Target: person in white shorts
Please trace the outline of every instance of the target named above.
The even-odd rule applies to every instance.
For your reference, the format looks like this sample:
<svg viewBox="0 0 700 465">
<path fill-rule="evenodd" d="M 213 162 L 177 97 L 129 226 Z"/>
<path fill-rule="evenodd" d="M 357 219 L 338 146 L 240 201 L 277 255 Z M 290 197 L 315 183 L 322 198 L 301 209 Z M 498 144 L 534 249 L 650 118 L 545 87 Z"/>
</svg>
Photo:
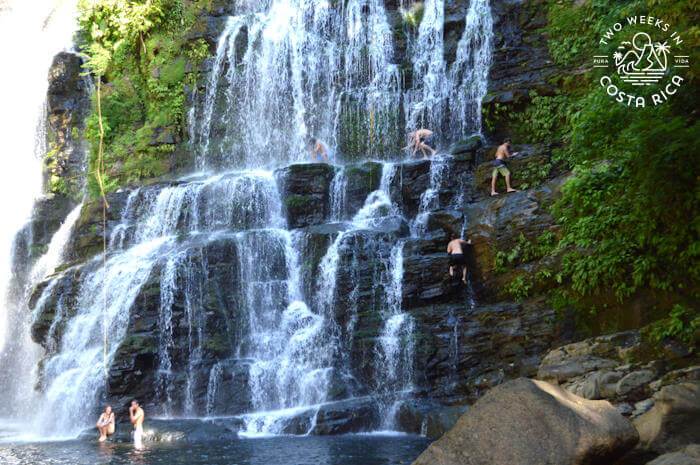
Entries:
<svg viewBox="0 0 700 465">
<path fill-rule="evenodd" d="M 137 401 L 133 400 L 129 409 L 130 420 L 134 427 L 133 435 L 134 445 L 136 449 L 141 449 L 143 446 L 143 428 L 144 412 Z"/>
</svg>

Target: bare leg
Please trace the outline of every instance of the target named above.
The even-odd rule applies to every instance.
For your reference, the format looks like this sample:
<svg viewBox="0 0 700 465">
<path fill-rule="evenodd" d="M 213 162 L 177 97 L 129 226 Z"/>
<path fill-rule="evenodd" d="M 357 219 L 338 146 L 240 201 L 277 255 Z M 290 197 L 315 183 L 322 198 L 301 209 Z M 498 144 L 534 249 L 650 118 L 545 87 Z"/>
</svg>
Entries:
<svg viewBox="0 0 700 465">
<path fill-rule="evenodd" d="M 492 178 L 492 185 L 491 196 L 494 196 L 499 194 L 496 191 L 496 187 L 497 175 L 494 175 Z"/>
<path fill-rule="evenodd" d="M 329 164 L 329 161 L 325 153 L 321 153 L 322 157 L 325 162 L 325 163 Z"/>
<path fill-rule="evenodd" d="M 462 268 L 463 271 L 462 276 L 462 282 L 465 284 L 467 284 L 466 278 L 466 274 L 467 270 L 466 266 L 463 265 Z"/>
<path fill-rule="evenodd" d="M 451 266 L 449 268 L 449 274 L 451 277 L 454 276 L 454 268 L 455 267 Z"/>
<path fill-rule="evenodd" d="M 511 185 L 510 184 L 510 174 L 509 174 L 504 178 L 506 178 L 507 192 L 515 192 L 515 189 L 512 189 Z"/>
<path fill-rule="evenodd" d="M 98 429 L 100 433 L 100 436 L 98 440 L 101 442 L 106 440 L 106 428 L 102 426 L 98 426 Z"/>
<path fill-rule="evenodd" d="M 420 146 L 421 153 L 423 154 L 423 158 L 426 159 L 428 158 L 425 151 L 424 146 L 422 143 Z"/>
<path fill-rule="evenodd" d="M 429 152 L 430 150 L 433 157 L 436 153 L 436 150 L 425 144 L 422 145 L 429 150 Z"/>
</svg>

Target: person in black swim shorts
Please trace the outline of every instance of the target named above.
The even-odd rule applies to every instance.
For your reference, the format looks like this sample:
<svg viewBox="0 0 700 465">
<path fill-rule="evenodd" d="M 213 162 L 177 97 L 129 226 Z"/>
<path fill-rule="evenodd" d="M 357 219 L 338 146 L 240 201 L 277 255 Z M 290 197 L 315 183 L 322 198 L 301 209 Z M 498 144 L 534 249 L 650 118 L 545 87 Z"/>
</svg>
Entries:
<svg viewBox="0 0 700 465">
<path fill-rule="evenodd" d="M 454 269 L 458 266 L 462 266 L 462 282 L 466 285 L 466 275 L 467 267 L 466 256 L 462 247 L 471 244 L 471 240 L 466 241 L 461 238 L 453 237 L 451 241 L 448 243 L 447 252 L 449 255 L 449 272 L 450 276 L 454 276 Z"/>
</svg>

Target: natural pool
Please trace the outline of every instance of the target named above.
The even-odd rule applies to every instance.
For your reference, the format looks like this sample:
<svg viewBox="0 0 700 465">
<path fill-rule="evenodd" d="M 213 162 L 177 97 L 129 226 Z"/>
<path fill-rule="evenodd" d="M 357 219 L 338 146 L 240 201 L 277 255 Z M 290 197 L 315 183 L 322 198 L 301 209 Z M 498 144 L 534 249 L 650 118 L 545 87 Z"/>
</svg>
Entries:
<svg viewBox="0 0 700 465">
<path fill-rule="evenodd" d="M 360 435 L 256 438 L 206 442 L 157 442 L 146 444 L 143 450 L 137 452 L 130 443 L 112 442 L 99 443 L 93 440 L 76 440 L 56 442 L 8 443 L 0 444 L 0 463 L 10 465 L 65 465 L 130 464 L 150 465 L 154 464 L 229 465 L 380 465 L 411 464 L 428 445 L 430 441 L 424 437 L 405 435 L 369 435 Z"/>
</svg>

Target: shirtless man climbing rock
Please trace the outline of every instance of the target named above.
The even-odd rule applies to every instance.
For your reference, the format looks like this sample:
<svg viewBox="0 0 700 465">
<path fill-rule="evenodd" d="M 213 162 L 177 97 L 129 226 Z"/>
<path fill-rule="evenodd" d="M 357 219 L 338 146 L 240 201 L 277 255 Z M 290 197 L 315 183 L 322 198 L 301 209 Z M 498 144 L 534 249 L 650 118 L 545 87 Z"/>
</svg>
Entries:
<svg viewBox="0 0 700 465">
<path fill-rule="evenodd" d="M 505 160 L 516 156 L 519 152 L 509 153 L 509 149 L 511 145 L 510 139 L 506 138 L 503 144 L 498 147 L 495 156 L 494 165 L 493 163 L 494 168 L 492 174 L 492 185 L 491 196 L 495 196 L 499 194 L 496 190 L 496 182 L 499 173 L 505 177 L 507 188 L 507 192 L 515 192 L 510 183 L 510 172 L 506 165 Z"/>
<path fill-rule="evenodd" d="M 428 129 L 422 128 L 409 134 L 410 141 L 409 145 L 403 148 L 402 151 L 413 147 L 413 156 L 415 157 L 418 149 L 420 149 L 422 154 L 423 154 L 423 158 L 428 158 L 426 153 L 426 149 L 432 153 L 433 157 L 436 153 L 436 150 L 429 146 L 426 142 L 432 141 L 434 132 Z"/>
<path fill-rule="evenodd" d="M 447 247 L 447 252 L 449 255 L 449 272 L 450 276 L 454 276 L 454 268 L 458 266 L 462 266 L 462 282 L 467 285 L 466 278 L 467 267 L 466 256 L 463 249 L 463 246 L 471 244 L 471 239 L 466 241 L 461 238 L 453 237 L 452 238 Z"/>
</svg>

